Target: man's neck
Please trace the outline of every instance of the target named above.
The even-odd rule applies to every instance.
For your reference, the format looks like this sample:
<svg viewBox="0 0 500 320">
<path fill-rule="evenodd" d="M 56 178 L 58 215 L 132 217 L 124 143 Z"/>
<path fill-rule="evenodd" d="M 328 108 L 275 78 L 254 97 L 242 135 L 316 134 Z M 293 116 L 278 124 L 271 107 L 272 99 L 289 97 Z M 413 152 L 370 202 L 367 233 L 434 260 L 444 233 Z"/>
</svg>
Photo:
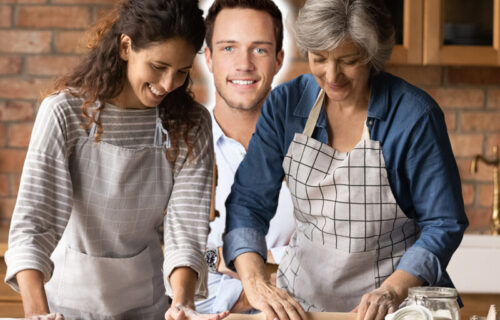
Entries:
<svg viewBox="0 0 500 320">
<path fill-rule="evenodd" d="M 261 106 L 248 111 L 231 108 L 224 103 L 216 103 L 214 110 L 214 117 L 220 127 L 226 136 L 235 140 L 242 144 L 247 151 L 248 149 L 248 144 L 255 129 L 258 118 L 260 114 Z"/>
</svg>

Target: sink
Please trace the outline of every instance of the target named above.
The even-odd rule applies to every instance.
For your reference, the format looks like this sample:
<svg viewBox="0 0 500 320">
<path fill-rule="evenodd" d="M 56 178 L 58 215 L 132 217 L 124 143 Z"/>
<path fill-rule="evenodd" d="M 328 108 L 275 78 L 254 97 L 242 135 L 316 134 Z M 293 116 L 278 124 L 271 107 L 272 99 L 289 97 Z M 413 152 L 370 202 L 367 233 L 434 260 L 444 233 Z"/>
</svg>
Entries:
<svg viewBox="0 0 500 320">
<path fill-rule="evenodd" d="M 475 234 L 465 234 L 461 244 L 454 254 L 448 266 L 447 270 L 455 286 L 460 293 L 485 293 L 496 294 L 500 293 L 500 236 Z"/>
</svg>

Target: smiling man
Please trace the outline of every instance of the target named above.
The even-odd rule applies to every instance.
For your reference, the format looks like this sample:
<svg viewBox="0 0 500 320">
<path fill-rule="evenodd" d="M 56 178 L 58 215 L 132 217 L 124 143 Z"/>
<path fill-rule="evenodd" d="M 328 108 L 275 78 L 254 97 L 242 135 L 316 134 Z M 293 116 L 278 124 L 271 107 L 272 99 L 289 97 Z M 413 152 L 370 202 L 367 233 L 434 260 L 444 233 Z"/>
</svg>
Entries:
<svg viewBox="0 0 500 320">
<path fill-rule="evenodd" d="M 263 104 L 270 91 L 273 79 L 282 66 L 284 55 L 282 48 L 283 40 L 282 14 L 272 0 L 216 0 L 210 8 L 206 20 L 207 29 L 205 55 L 207 66 L 213 76 L 215 87 L 215 105 L 212 112 L 214 142 L 218 172 L 218 185 L 216 191 L 216 208 L 221 215 L 211 223 L 206 259 L 209 266 L 209 299 L 197 303 L 197 311 L 204 313 L 216 313 L 227 310 L 234 312 L 246 312 L 251 310 L 236 274 L 225 266 L 222 256 L 222 237 L 225 227 L 225 209 L 224 204 L 233 183 L 235 173 L 246 152 Z M 279 204 L 274 218 L 271 222 L 266 241 L 268 250 L 267 263 L 278 264 L 294 230 L 293 206 L 288 188 L 283 184 L 279 197 Z"/>
</svg>

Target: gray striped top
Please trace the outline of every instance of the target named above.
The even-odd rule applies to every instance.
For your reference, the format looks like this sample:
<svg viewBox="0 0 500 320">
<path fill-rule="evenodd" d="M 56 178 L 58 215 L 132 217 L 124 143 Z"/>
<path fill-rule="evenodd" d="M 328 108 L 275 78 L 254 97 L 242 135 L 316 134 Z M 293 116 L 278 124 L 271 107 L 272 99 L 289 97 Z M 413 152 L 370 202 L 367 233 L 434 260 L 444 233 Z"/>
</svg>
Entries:
<svg viewBox="0 0 500 320">
<path fill-rule="evenodd" d="M 72 184 L 68 160 L 74 149 L 75 144 L 80 137 L 88 137 L 88 132 L 80 127 L 82 120 L 81 110 L 82 100 L 64 92 L 45 98 L 37 114 L 24 166 L 16 204 L 11 222 L 9 238 L 9 248 L 5 256 L 7 267 L 5 282 L 18 291 L 15 275 L 24 269 L 35 269 L 42 272 L 46 281 L 50 280 L 53 270 L 53 264 L 50 257 L 62 235 L 72 211 Z M 204 255 L 209 226 L 208 221 L 211 193 L 213 148 L 210 113 L 202 106 L 198 105 L 193 114 L 195 124 L 188 134 L 195 142 L 192 161 L 187 159 L 187 147 L 182 138 L 179 144 L 179 154 L 174 166 L 173 175 L 173 186 L 164 220 L 165 259 L 163 267 L 167 294 L 171 296 L 172 292 L 167 276 L 177 267 L 188 266 L 198 273 L 197 297 L 206 297 L 206 276 L 207 270 Z M 101 140 L 119 147 L 136 148 L 153 145 L 156 119 L 155 108 L 141 109 L 123 109 L 107 103 L 99 115 L 103 130 Z"/>
</svg>

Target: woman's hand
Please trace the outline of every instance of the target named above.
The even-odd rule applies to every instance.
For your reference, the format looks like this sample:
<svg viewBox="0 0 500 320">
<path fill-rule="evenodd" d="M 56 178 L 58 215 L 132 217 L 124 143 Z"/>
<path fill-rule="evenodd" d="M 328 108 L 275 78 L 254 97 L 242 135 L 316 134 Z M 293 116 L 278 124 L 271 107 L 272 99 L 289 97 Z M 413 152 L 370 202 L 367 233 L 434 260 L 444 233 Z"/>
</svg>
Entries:
<svg viewBox="0 0 500 320">
<path fill-rule="evenodd" d="M 177 305 L 172 305 L 167 311 L 165 315 L 165 319 L 168 320 L 221 320 L 229 315 L 229 311 L 226 311 L 219 314 L 201 314 L 190 308 L 179 304 Z"/>
<path fill-rule="evenodd" d="M 393 274 L 386 279 L 378 289 L 364 295 L 363 296 L 360 303 L 353 311 L 358 313 L 356 320 L 383 320 L 386 314 L 395 312 L 406 297 L 408 293 L 408 288 L 422 285 L 423 281 L 407 272 L 403 270 L 396 270 Z"/>
<path fill-rule="evenodd" d="M 357 313 L 356 320 L 383 320 L 387 314 L 395 312 L 397 310 L 400 303 L 399 299 L 395 291 L 390 287 L 381 287 L 369 293 L 363 295 L 360 304 L 352 311 Z"/>
<path fill-rule="evenodd" d="M 304 320 L 308 318 L 301 306 L 296 300 L 292 298 L 286 290 L 278 288 L 267 281 L 257 280 L 259 281 L 250 281 L 244 286 L 247 298 L 251 305 L 255 308 L 265 313 L 268 320 L 272 320 L 276 319 L 283 320 Z"/>
</svg>

